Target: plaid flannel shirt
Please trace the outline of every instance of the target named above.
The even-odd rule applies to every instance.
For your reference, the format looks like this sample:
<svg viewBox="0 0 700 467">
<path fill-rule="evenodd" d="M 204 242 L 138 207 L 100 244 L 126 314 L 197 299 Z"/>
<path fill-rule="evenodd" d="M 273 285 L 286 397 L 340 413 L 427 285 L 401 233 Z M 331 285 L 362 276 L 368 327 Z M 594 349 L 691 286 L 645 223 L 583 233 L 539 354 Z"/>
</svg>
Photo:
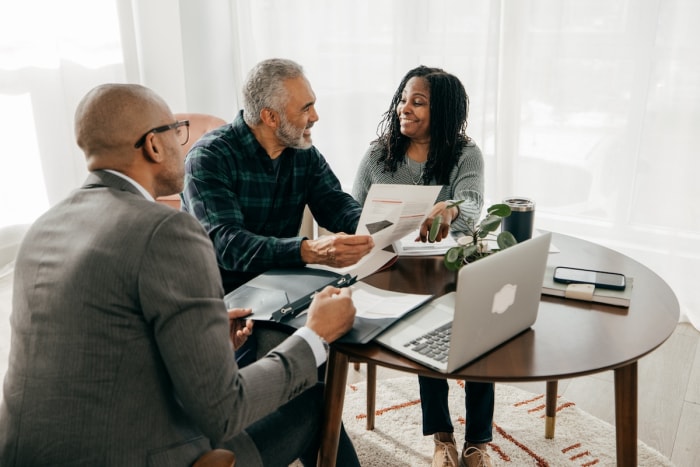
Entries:
<svg viewBox="0 0 700 467">
<path fill-rule="evenodd" d="M 361 207 L 350 194 L 343 192 L 339 181 L 320 152 L 314 147 L 304 150 L 286 148 L 279 157 L 279 167 L 276 171 L 271 159 L 245 123 L 241 110 L 233 122 L 205 135 L 196 142 L 187 155 L 184 191 L 181 196 L 183 209 L 196 217 L 208 233 L 214 245 L 226 292 L 267 270 L 278 267 L 298 267 L 303 265 L 300 253 L 302 238 L 298 236 L 305 205 L 309 207 L 319 225 L 333 232 L 354 233 L 361 213 Z"/>
</svg>

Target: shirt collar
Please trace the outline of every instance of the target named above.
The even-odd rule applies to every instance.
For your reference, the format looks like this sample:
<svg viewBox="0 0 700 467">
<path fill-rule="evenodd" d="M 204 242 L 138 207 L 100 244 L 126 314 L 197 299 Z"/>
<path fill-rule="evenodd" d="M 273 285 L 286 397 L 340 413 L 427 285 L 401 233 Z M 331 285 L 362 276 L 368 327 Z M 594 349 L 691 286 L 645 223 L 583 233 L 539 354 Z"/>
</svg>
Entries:
<svg viewBox="0 0 700 467">
<path fill-rule="evenodd" d="M 110 169 L 103 169 L 107 172 L 111 173 L 120 177 L 127 181 L 137 188 L 142 195 L 147 199 L 151 201 L 155 201 L 154 197 L 143 187 L 137 182 L 123 173 Z"/>
</svg>

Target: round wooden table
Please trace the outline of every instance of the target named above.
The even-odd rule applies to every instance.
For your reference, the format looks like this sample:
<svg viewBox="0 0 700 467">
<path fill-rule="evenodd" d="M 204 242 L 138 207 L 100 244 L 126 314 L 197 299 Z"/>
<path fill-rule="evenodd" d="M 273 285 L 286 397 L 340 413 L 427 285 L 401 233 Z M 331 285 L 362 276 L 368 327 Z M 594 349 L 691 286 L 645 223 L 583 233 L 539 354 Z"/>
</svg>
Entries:
<svg viewBox="0 0 700 467">
<path fill-rule="evenodd" d="M 625 255 L 587 241 L 560 234 L 552 234 L 552 245 L 560 251 L 549 253 L 548 264 L 619 272 L 633 278 L 633 291 L 629 309 L 542 295 L 537 321 L 530 329 L 453 373 L 444 376 L 373 343 L 364 345 L 332 344 L 329 356 L 326 383 L 326 402 L 319 466 L 334 466 L 342 414 L 349 361 L 368 363 L 368 368 L 378 365 L 415 374 L 473 381 L 510 382 L 547 381 L 547 414 L 546 436 L 553 436 L 557 380 L 614 370 L 617 466 L 635 466 L 637 462 L 637 360 L 660 346 L 674 331 L 679 319 L 679 304 L 672 290 L 656 273 Z M 455 290 L 456 273 L 448 271 L 442 263 L 442 257 L 401 257 L 391 268 L 374 274 L 363 281 L 380 288 L 410 293 L 429 293 L 438 296 Z"/>
</svg>

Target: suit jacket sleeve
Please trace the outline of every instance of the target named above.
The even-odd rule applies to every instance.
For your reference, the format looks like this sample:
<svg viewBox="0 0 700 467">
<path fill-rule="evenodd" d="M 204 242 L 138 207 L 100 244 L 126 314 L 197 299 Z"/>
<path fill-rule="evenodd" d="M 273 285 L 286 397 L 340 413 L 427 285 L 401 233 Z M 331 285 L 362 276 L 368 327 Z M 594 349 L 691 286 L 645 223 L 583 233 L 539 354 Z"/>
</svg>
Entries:
<svg viewBox="0 0 700 467">
<path fill-rule="evenodd" d="M 317 371 L 312 351 L 306 342 L 298 336 L 292 336 L 262 359 L 240 371 L 236 365 L 229 335 L 228 318 L 214 252 L 210 240 L 196 220 L 191 215 L 181 212 L 168 217 L 154 230 L 143 258 L 139 276 L 140 299 L 145 317 L 151 323 L 156 343 L 178 397 L 185 409 L 209 438 L 216 443 L 229 439 L 254 421 L 270 413 L 316 383 Z"/>
</svg>

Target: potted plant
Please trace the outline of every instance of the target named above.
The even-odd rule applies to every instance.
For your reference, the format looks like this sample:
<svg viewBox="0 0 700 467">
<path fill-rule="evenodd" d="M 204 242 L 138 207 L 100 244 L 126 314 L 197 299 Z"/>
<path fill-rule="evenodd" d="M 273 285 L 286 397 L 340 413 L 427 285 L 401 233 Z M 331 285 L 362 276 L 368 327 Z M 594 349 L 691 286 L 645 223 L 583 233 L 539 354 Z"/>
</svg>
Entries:
<svg viewBox="0 0 700 467">
<path fill-rule="evenodd" d="M 515 237 L 509 231 L 501 231 L 496 237 L 497 249 L 492 249 L 486 241 L 487 237 L 499 227 L 503 218 L 508 217 L 511 213 L 511 208 L 505 204 L 495 204 L 487 208 L 486 216 L 479 223 L 471 222 L 464 236 L 458 239 L 459 246 L 454 247 L 448 250 L 444 257 L 444 264 L 449 270 L 456 271 L 466 264 L 470 263 L 509 247 L 518 243 Z"/>
</svg>

